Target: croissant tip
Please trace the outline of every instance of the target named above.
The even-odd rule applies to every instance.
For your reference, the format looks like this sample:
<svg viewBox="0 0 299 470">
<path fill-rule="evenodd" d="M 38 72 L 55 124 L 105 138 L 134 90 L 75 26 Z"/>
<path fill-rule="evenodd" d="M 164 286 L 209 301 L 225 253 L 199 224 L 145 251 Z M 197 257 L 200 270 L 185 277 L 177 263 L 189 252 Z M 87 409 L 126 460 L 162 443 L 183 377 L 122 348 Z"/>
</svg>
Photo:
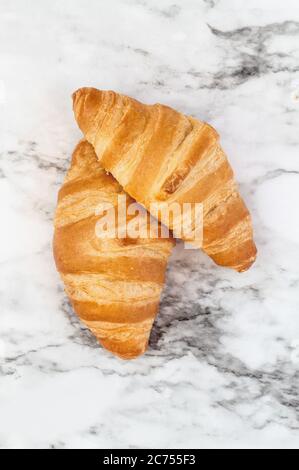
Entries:
<svg viewBox="0 0 299 470">
<path fill-rule="evenodd" d="M 257 251 L 255 251 L 255 253 L 248 259 L 247 263 L 242 265 L 241 267 L 237 268 L 237 270 L 240 274 L 241 273 L 245 272 L 249 270 L 256 260 L 257 256 Z"/>
<path fill-rule="evenodd" d="M 76 99 L 76 98 L 88 93 L 94 93 L 98 95 L 102 92 L 101 91 L 93 87 L 80 87 L 72 93 L 72 98 L 73 100 Z"/>
<path fill-rule="evenodd" d="M 73 104 L 75 104 L 75 103 L 78 99 L 84 92 L 84 88 L 80 88 L 78 89 L 72 93 L 71 97 L 72 97 Z"/>
<path fill-rule="evenodd" d="M 144 354 L 147 348 L 148 343 L 147 341 L 143 344 L 133 344 L 129 344 L 126 342 L 122 343 L 114 342 L 109 339 L 105 339 L 97 337 L 99 342 L 105 349 L 111 353 L 116 357 L 122 360 L 132 360 L 136 359 Z"/>
</svg>

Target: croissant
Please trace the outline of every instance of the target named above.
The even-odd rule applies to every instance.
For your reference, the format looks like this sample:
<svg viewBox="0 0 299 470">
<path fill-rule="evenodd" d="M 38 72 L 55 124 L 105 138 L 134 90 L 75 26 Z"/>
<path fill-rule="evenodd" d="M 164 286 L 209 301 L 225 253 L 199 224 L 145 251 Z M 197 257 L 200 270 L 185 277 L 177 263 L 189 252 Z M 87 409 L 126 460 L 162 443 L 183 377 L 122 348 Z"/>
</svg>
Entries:
<svg viewBox="0 0 299 470">
<path fill-rule="evenodd" d="M 98 218 L 96 214 L 97 207 L 103 203 L 110 203 L 117 208 L 118 196 L 125 193 L 112 176 L 107 174 L 98 161 L 91 145 L 83 140 L 77 146 L 73 154 L 71 165 L 59 194 L 55 218 L 55 228 L 53 246 L 55 262 L 75 311 L 104 347 L 116 355 L 127 359 L 136 357 L 146 350 L 150 333 L 158 308 L 168 258 L 174 242 L 169 238 L 107 238 L 98 236 L 95 229 Z M 128 197 L 127 204 L 134 201 Z"/>
<path fill-rule="evenodd" d="M 201 203 L 203 220 L 202 239 L 197 243 L 217 264 L 241 271 L 248 269 L 255 260 L 256 252 L 250 214 L 239 193 L 232 169 L 223 150 L 219 144 L 219 136 L 213 127 L 192 117 L 187 116 L 161 104 L 145 105 L 132 98 L 110 91 L 100 91 L 93 88 L 81 88 L 73 94 L 73 106 L 76 119 L 87 140 L 92 144 L 102 166 L 112 174 L 128 194 L 151 211 L 152 204 L 162 202 L 170 206 L 174 202 L 182 205 L 186 203 Z M 159 211 L 158 218 L 176 233 L 175 228 L 182 225 L 182 215 L 178 214 L 166 220 Z"/>
</svg>

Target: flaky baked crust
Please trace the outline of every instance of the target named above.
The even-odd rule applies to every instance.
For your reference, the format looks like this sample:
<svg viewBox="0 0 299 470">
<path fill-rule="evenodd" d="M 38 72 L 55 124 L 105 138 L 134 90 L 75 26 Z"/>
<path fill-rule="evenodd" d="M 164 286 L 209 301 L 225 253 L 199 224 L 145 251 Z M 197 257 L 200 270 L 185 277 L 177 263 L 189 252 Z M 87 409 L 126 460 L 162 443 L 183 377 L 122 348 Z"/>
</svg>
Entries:
<svg viewBox="0 0 299 470">
<path fill-rule="evenodd" d="M 56 265 L 74 309 L 82 321 L 87 325 L 104 347 L 120 357 L 128 359 L 142 354 L 146 350 L 152 325 L 158 310 L 160 296 L 163 285 L 167 261 L 173 245 L 173 239 L 131 239 L 125 238 L 103 239 L 96 236 L 95 227 L 98 217 L 94 214 L 101 203 L 108 202 L 117 208 L 118 200 L 117 196 L 125 193 L 121 187 L 111 175 L 107 174 L 98 161 L 91 145 L 85 140 L 78 144 L 73 154 L 71 165 L 59 194 L 55 218 L 55 227 L 53 247 Z M 134 202 L 129 196 L 127 203 Z"/>
<path fill-rule="evenodd" d="M 219 144 L 219 136 L 211 126 L 194 118 L 187 116 L 161 104 L 145 105 L 129 97 L 110 91 L 100 91 L 93 88 L 82 88 L 73 94 L 74 113 L 77 121 L 87 140 L 93 145 L 101 165 L 110 172 L 132 197 L 149 209 L 151 203 L 163 201 L 169 204 L 173 202 L 184 203 L 203 203 L 203 239 L 202 248 L 217 264 L 230 267 L 240 271 L 247 270 L 256 258 L 256 249 L 253 239 L 251 217 L 239 193 L 231 167 L 224 152 Z M 172 230 L 181 220 L 167 221 L 160 217 Z"/>
</svg>

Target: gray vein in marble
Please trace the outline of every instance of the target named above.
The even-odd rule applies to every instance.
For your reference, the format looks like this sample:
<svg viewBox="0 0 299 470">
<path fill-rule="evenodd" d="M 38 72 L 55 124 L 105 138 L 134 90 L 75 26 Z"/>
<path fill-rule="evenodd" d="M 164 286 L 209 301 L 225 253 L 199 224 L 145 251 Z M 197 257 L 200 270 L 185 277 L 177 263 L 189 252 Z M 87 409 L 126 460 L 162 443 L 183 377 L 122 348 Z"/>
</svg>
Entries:
<svg viewBox="0 0 299 470">
<path fill-rule="evenodd" d="M 274 179 L 279 177 L 282 175 L 286 175 L 290 174 L 299 175 L 299 170 L 288 170 L 281 168 L 277 168 L 277 169 L 269 171 L 255 179 L 252 182 L 253 185 L 258 185 L 263 183 L 266 181 Z"/>
<path fill-rule="evenodd" d="M 143 0 L 137 0 L 137 2 L 136 3 L 142 6 L 146 7 L 147 10 L 153 13 L 166 18 L 169 19 L 175 19 L 179 14 L 182 8 L 182 7 L 176 4 L 172 4 L 167 7 L 162 8 L 158 8 L 152 4 Z"/>
<path fill-rule="evenodd" d="M 209 8 L 214 8 L 219 2 L 219 0 L 203 0 L 204 2 L 205 3 L 206 3 Z"/>
<path fill-rule="evenodd" d="M 299 37 L 299 22 L 291 21 L 284 21 L 286 22 L 269 24 L 264 26 L 249 26 L 229 31 L 221 31 L 208 24 L 208 26 L 213 34 L 222 41 L 228 41 L 229 45 L 229 50 L 223 43 L 222 45 L 227 54 L 227 58 L 236 53 L 236 60 L 237 64 L 233 66 L 226 66 L 224 62 L 224 70 L 215 74 L 211 77 L 207 74 L 203 76 L 201 72 L 190 70 L 188 73 L 194 77 L 201 78 L 200 88 L 212 88 L 226 89 L 239 86 L 252 77 L 258 77 L 264 74 L 270 73 L 287 72 L 295 72 L 299 71 L 298 59 L 292 59 L 291 53 L 268 53 L 266 41 L 270 38 L 277 36 L 294 36 L 298 41 Z M 208 83 L 201 83 L 206 80 Z"/>
<path fill-rule="evenodd" d="M 30 160 L 36 163 L 37 168 L 48 171 L 50 169 L 54 169 L 61 173 L 65 174 L 67 168 L 69 164 L 68 159 L 55 159 L 57 161 L 53 161 L 54 159 L 53 157 L 46 156 L 41 155 L 40 151 L 36 147 L 36 143 L 32 142 L 28 142 L 26 150 L 22 151 L 14 150 L 9 150 L 6 155 L 0 155 L 0 165 L 1 163 L 1 159 L 10 159 L 11 162 L 16 163 L 25 159 Z"/>
</svg>

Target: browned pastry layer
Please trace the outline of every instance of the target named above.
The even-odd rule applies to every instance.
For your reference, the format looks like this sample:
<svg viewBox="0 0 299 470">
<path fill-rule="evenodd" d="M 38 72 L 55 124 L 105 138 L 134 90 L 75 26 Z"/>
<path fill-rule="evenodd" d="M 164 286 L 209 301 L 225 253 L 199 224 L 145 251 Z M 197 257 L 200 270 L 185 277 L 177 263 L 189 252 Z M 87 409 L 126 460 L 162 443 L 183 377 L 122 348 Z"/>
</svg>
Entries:
<svg viewBox="0 0 299 470">
<path fill-rule="evenodd" d="M 53 248 L 56 265 L 65 285 L 65 289 L 77 314 L 90 329 L 105 348 L 125 359 L 133 358 L 143 353 L 146 349 L 153 322 L 158 310 L 160 296 L 163 285 L 167 261 L 174 242 L 170 239 L 152 239 L 148 238 L 130 239 L 115 238 L 110 240 L 97 237 L 95 230 L 96 223 L 99 217 L 95 215 L 97 206 L 106 201 L 117 207 L 119 195 L 125 194 L 121 187 L 112 176 L 107 174 L 98 161 L 92 146 L 86 141 L 81 141 L 74 151 L 71 166 L 59 194 L 55 218 L 55 228 Z M 127 203 L 134 202 L 129 196 Z"/>
<path fill-rule="evenodd" d="M 248 269 L 255 260 L 256 254 L 250 215 L 239 193 L 232 170 L 225 154 L 219 144 L 219 136 L 211 126 L 160 104 L 146 105 L 126 96 L 109 91 L 101 91 L 91 88 L 80 88 L 73 96 L 75 117 L 87 140 L 93 145 L 101 165 L 108 170 L 131 196 L 150 210 L 150 204 L 164 200 L 169 206 L 172 202 L 185 203 L 203 203 L 203 249 L 217 264 L 230 267 L 240 271 Z M 174 230 L 181 220 L 180 216 L 167 222 L 161 213 L 159 219 Z"/>
</svg>

